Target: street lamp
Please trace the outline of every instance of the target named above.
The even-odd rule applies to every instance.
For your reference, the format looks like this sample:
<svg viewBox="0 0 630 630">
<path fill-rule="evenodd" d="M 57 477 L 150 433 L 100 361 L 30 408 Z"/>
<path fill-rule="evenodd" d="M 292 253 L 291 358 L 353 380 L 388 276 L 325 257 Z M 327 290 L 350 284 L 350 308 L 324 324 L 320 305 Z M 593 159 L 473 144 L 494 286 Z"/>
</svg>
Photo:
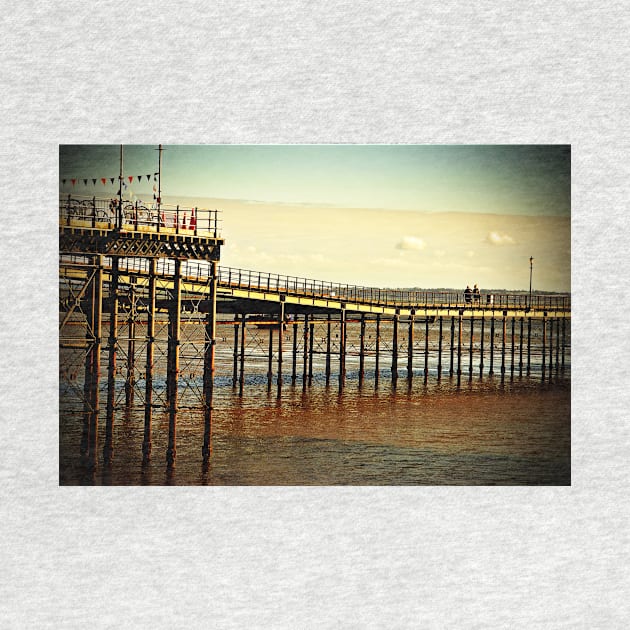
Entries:
<svg viewBox="0 0 630 630">
<path fill-rule="evenodd" d="M 530 256 L 530 274 L 529 295 L 529 308 L 531 308 L 532 287 L 532 282 L 533 262 L 534 258 Z"/>
</svg>

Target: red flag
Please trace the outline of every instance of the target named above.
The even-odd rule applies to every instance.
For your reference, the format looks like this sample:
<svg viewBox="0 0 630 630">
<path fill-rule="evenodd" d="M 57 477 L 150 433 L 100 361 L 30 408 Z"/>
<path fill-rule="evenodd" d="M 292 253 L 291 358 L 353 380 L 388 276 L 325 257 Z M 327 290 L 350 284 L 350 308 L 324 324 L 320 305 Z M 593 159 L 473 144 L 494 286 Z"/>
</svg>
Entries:
<svg viewBox="0 0 630 630">
<path fill-rule="evenodd" d="M 75 185 L 77 180 L 75 179 L 77 178 L 75 178 L 71 179 L 71 181 L 73 186 Z"/>
<path fill-rule="evenodd" d="M 128 176 L 129 183 L 131 183 L 133 180 L 133 176 Z"/>
<path fill-rule="evenodd" d="M 106 178 L 101 178 L 101 181 L 103 185 L 106 185 L 106 180 L 107 182 Z"/>
</svg>

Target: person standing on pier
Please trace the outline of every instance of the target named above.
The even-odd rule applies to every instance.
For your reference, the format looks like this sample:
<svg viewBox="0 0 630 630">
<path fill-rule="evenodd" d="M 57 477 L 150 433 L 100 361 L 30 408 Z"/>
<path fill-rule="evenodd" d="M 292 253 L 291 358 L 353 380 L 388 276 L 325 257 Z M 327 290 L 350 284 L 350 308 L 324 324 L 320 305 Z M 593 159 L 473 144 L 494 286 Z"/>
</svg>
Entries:
<svg viewBox="0 0 630 630">
<path fill-rule="evenodd" d="M 471 303 L 472 297 L 472 291 L 469 286 L 468 284 L 464 292 L 465 302 L 467 303 Z"/>
<path fill-rule="evenodd" d="M 475 284 L 472 292 L 473 294 L 473 300 L 478 303 L 479 303 L 480 299 L 480 292 L 477 284 Z"/>
</svg>

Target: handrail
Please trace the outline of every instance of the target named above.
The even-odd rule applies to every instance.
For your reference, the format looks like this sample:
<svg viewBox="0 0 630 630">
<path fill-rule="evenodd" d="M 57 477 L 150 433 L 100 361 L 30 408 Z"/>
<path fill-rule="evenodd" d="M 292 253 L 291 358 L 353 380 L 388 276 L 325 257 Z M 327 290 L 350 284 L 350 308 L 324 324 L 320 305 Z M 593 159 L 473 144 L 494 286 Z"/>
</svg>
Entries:
<svg viewBox="0 0 630 630">
<path fill-rule="evenodd" d="M 479 300 L 468 302 L 463 291 L 410 290 L 367 287 L 241 269 L 230 267 L 218 267 L 219 286 L 310 298 L 317 298 L 337 302 L 378 306 L 413 308 L 420 311 L 424 308 L 463 308 L 499 311 L 509 309 L 557 310 L 568 311 L 571 307 L 570 294 L 532 294 L 531 301 L 528 293 L 514 293 L 498 292 L 490 294 L 483 294 Z M 189 259 L 181 266 L 181 274 L 188 280 L 206 284 L 209 279 L 209 262 Z M 149 274 L 149 258 L 120 258 L 119 271 L 143 274 Z M 165 276 L 174 275 L 174 260 L 159 258 L 157 262 L 157 274 Z M 88 264 L 87 256 L 63 255 L 66 260 Z M 106 266 L 110 264 L 106 258 Z"/>
</svg>

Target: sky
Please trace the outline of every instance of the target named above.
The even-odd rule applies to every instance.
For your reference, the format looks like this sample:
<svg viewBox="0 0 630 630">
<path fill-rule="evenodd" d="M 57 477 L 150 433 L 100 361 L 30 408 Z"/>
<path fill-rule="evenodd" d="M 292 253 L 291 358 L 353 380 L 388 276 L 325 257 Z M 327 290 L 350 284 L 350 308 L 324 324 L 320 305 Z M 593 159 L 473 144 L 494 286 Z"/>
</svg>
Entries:
<svg viewBox="0 0 630 630">
<path fill-rule="evenodd" d="M 528 289 L 531 255 L 534 259 L 533 290 L 570 291 L 570 146 L 561 145 L 163 145 L 161 181 L 162 201 L 222 209 L 224 245 L 221 258 L 222 265 L 370 286 L 434 288 L 458 288 L 475 283 L 486 289 Z M 120 145 L 61 145 L 59 157 L 60 191 L 64 193 L 115 196 L 120 165 Z M 124 145 L 123 152 L 124 195 L 129 198 L 152 202 L 158 163 L 157 145 Z"/>
</svg>

